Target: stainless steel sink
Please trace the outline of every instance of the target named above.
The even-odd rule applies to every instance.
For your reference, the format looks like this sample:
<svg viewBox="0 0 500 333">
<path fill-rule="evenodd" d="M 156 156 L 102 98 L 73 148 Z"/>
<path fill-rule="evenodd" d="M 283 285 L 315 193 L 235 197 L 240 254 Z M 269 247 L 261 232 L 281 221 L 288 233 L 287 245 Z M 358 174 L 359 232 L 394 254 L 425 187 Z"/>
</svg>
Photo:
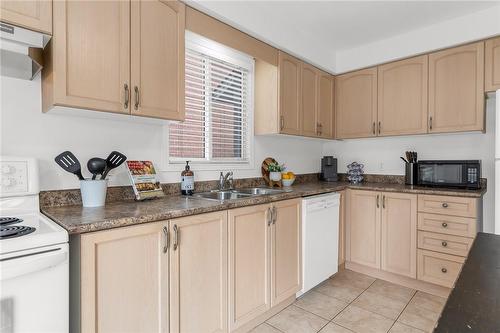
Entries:
<svg viewBox="0 0 500 333">
<path fill-rule="evenodd" d="M 235 191 L 215 191 L 213 192 L 209 192 L 197 193 L 192 196 L 194 197 L 201 198 L 210 200 L 221 201 L 246 198 L 253 196 L 251 194 L 245 193 L 239 193 Z"/>
<path fill-rule="evenodd" d="M 217 201 L 221 201 L 239 199 L 257 196 L 276 194 L 286 192 L 283 190 L 267 188 L 262 188 L 256 187 L 254 188 L 245 188 L 234 190 L 220 191 L 216 191 L 197 193 L 193 195 L 194 198 L 198 198 Z"/>
</svg>

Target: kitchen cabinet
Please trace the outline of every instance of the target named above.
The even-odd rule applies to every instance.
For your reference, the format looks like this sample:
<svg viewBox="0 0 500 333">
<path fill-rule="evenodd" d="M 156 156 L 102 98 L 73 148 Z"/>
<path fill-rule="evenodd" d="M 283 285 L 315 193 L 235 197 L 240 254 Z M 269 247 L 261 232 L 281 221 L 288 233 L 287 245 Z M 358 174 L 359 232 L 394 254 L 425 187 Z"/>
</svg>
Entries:
<svg viewBox="0 0 500 333">
<path fill-rule="evenodd" d="M 357 190 L 348 190 L 347 214 L 346 233 L 346 261 L 349 261 L 373 268 L 380 268 L 381 234 L 380 192 Z"/>
<path fill-rule="evenodd" d="M 484 130 L 484 42 L 478 42 L 429 54 L 429 133 L 451 132 Z"/>
<path fill-rule="evenodd" d="M 465 261 L 465 258 L 457 256 L 419 249 L 418 252 L 418 279 L 424 281 L 450 288 L 453 286 L 458 276 Z"/>
<path fill-rule="evenodd" d="M 234 209 L 228 211 L 229 230 L 229 300 L 230 330 L 234 331 L 258 317 L 264 314 L 272 307 L 293 296 L 301 289 L 301 232 L 300 199 L 293 199 L 275 203 Z"/>
<path fill-rule="evenodd" d="M 334 137 L 334 77 L 328 73 L 320 71 L 319 78 L 319 88 L 318 109 L 318 113 L 317 117 L 319 130 L 317 134 L 320 138 L 333 139 Z"/>
<path fill-rule="evenodd" d="M 182 120 L 184 116 L 184 25 L 185 5 L 178 1 L 113 1 L 107 2 L 85 1 L 53 1 L 54 30 L 52 39 L 45 50 L 46 67 L 42 70 L 42 95 L 43 111 L 47 112 L 55 106 L 60 106 L 167 119 Z"/>
<path fill-rule="evenodd" d="M 416 278 L 416 273 L 417 267 L 416 260 L 417 238 L 417 196 L 412 194 L 396 193 L 381 193 L 382 200 L 381 237 L 381 269 L 385 271 L 414 278 Z"/>
<path fill-rule="evenodd" d="M 227 211 L 218 212 L 196 215 L 170 220 L 171 243 L 170 250 L 170 332 L 227 332 L 227 255 L 228 251 L 227 238 Z"/>
<path fill-rule="evenodd" d="M 40 0 L 28 0 L 24 1 L 14 0 L 2 0 L 0 3 L 0 20 L 3 22 L 47 34 L 52 34 L 52 1 Z"/>
<path fill-rule="evenodd" d="M 168 221 L 160 222 L 84 234 L 77 240 L 71 239 L 72 255 L 80 254 L 80 258 L 72 260 L 73 272 L 80 272 L 80 288 L 72 287 L 72 311 L 81 311 L 77 314 L 71 314 L 71 332 L 119 332 L 130 331 L 168 332 L 169 305 L 168 298 L 169 280 L 168 251 L 164 251 L 167 239 Z M 72 274 L 72 283 L 78 279 Z M 80 304 L 77 299 L 78 295 L 81 299 Z M 76 248 L 77 242 L 81 246 Z"/>
<path fill-rule="evenodd" d="M 500 89 L 500 37 L 490 39 L 485 41 L 485 91 L 490 92 Z"/>
<path fill-rule="evenodd" d="M 301 108 L 301 61 L 281 51 L 280 50 L 278 59 L 279 63 L 279 89 L 279 132 L 283 134 L 290 134 L 301 135 L 302 118 L 300 112 Z"/>
<path fill-rule="evenodd" d="M 373 67 L 366 69 L 357 71 L 337 76 L 335 83 L 335 126 L 336 138 L 342 139 L 349 138 L 355 138 L 372 137 L 376 136 L 377 108 L 377 67 Z"/>
<path fill-rule="evenodd" d="M 301 122 L 301 135 L 306 136 L 317 136 L 319 129 L 319 119 L 317 118 L 318 112 L 318 99 L 319 71 L 314 67 L 308 64 L 302 63 L 301 68 L 301 104 L 300 108 Z"/>
<path fill-rule="evenodd" d="M 184 93 L 185 87 L 184 72 L 185 50 L 184 43 L 185 5 L 180 2 L 174 1 L 131 1 L 131 87 L 133 94 L 131 109 L 133 115 L 175 120 L 183 120 L 185 111 L 184 104 Z"/>
<path fill-rule="evenodd" d="M 276 305 L 290 297 L 295 295 L 301 288 L 302 283 L 301 264 L 301 249 L 302 245 L 301 238 L 301 199 L 291 199 L 293 200 L 280 201 L 272 204 L 273 218 L 271 230 L 271 306 Z"/>
<path fill-rule="evenodd" d="M 427 133 L 428 80 L 428 56 L 425 55 L 417 57 L 389 63 L 378 67 L 378 117 L 377 130 L 378 136 L 416 134 Z"/>
</svg>

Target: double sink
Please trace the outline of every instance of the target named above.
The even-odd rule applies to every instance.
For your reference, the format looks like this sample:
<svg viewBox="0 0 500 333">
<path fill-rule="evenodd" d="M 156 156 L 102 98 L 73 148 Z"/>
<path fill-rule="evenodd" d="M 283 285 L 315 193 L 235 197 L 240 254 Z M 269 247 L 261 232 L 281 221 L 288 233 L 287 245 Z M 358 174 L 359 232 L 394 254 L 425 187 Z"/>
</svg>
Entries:
<svg viewBox="0 0 500 333">
<path fill-rule="evenodd" d="M 222 201 L 238 199 L 242 199 L 252 197 L 267 195 L 279 194 L 287 191 L 285 190 L 268 188 L 256 187 L 250 188 L 245 188 L 229 190 L 220 190 L 207 192 L 197 193 L 192 196 L 198 198 L 209 200 L 218 201 Z"/>
</svg>

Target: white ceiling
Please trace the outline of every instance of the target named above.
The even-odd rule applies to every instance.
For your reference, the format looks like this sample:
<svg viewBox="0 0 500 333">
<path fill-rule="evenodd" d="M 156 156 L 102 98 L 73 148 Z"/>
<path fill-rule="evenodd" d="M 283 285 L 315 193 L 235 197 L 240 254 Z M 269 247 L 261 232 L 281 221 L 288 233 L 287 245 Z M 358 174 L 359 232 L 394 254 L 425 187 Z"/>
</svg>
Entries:
<svg viewBox="0 0 500 333">
<path fill-rule="evenodd" d="M 222 1 L 190 0 L 188 4 L 274 46 L 287 51 L 326 69 L 331 68 L 332 60 L 338 51 L 354 48 L 366 44 L 398 35 L 430 25 L 473 13 L 499 4 L 499 1 L 338 1 Z"/>
</svg>

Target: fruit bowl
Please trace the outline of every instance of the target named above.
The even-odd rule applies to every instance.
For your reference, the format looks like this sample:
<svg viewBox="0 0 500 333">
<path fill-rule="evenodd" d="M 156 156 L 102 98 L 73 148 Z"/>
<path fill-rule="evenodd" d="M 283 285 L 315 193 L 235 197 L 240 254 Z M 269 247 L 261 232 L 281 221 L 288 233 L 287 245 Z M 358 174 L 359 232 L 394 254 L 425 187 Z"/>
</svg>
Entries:
<svg viewBox="0 0 500 333">
<path fill-rule="evenodd" d="M 296 178 L 293 178 L 289 179 L 282 179 L 282 182 L 283 186 L 287 186 L 286 187 L 290 186 L 294 183 L 295 179 Z"/>
<path fill-rule="evenodd" d="M 282 182 L 283 186 L 290 186 L 294 183 L 295 179 L 295 174 L 292 172 L 285 172 L 283 173 L 282 174 Z"/>
</svg>

